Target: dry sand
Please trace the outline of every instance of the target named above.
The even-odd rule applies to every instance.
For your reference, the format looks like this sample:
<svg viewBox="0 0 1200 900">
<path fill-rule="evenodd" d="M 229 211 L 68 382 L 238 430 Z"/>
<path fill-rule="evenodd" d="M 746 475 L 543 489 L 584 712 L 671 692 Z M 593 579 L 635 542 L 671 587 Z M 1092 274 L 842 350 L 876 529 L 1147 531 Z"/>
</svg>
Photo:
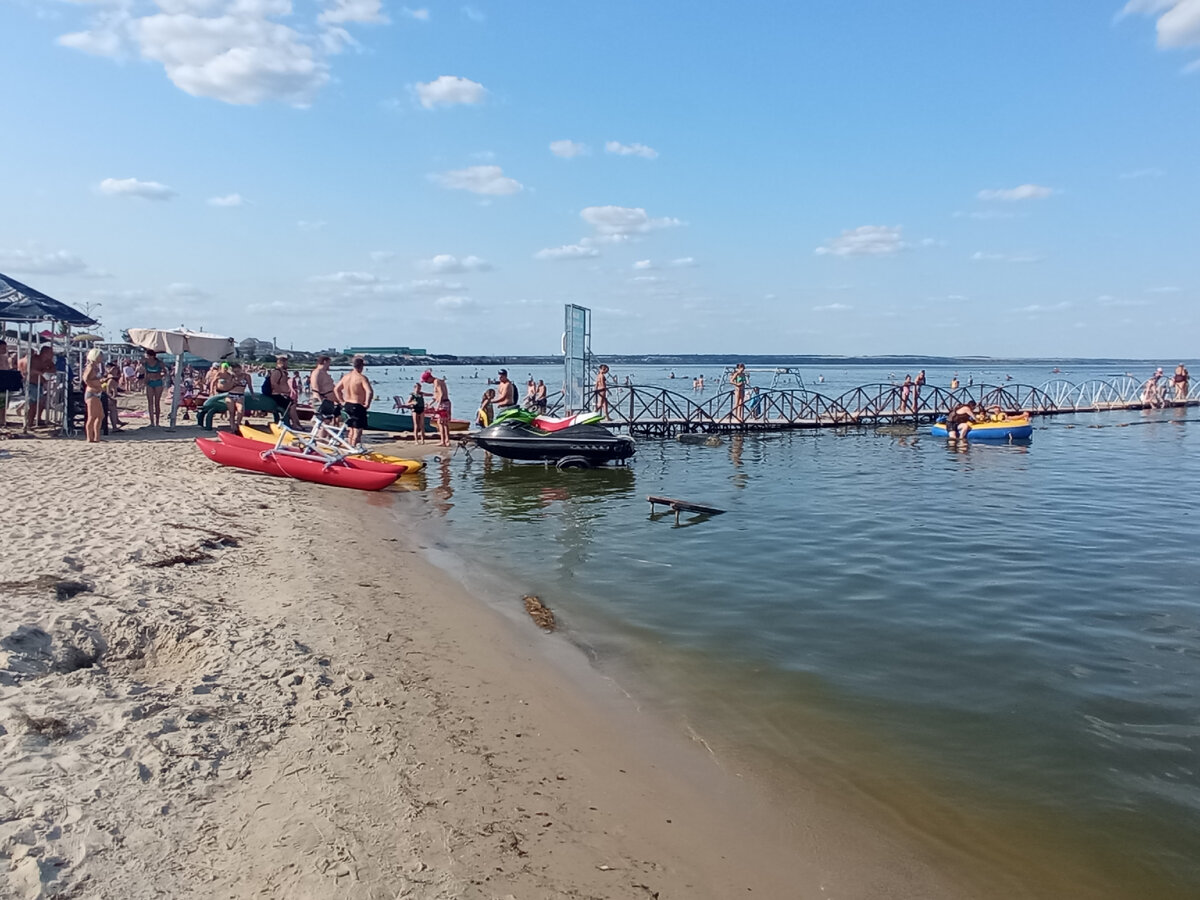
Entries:
<svg viewBox="0 0 1200 900">
<path fill-rule="evenodd" d="M 815 796 L 803 807 L 781 812 L 702 747 L 645 714 L 616 686 L 594 674 L 565 637 L 542 633 L 529 619 L 501 616 L 423 559 L 395 525 L 397 495 L 369 495 L 216 468 L 191 445 L 189 428 L 168 434 L 144 428 L 94 446 L 75 440 L 0 440 L 3 555 L 0 561 L 0 868 L 0 895 L 22 898 L 276 897 L 285 898 L 852 898 L 973 896 L 947 879 L 930 853 Z"/>
</svg>

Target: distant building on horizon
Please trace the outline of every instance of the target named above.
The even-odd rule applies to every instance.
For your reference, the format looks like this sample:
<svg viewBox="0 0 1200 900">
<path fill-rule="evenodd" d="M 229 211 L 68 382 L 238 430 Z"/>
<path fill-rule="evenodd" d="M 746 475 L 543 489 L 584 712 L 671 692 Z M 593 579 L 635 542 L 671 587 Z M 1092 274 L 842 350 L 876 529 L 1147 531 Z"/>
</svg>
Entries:
<svg viewBox="0 0 1200 900">
<path fill-rule="evenodd" d="M 341 351 L 346 355 L 360 355 L 389 356 L 393 355 L 404 356 L 427 356 L 427 350 L 423 348 L 395 347 L 350 347 Z"/>
</svg>

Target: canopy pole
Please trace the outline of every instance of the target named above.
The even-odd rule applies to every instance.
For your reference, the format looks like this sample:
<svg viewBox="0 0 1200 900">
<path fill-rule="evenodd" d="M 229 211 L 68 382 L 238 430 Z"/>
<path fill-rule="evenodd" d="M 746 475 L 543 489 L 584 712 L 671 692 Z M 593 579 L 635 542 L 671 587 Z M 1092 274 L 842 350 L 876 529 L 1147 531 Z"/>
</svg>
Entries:
<svg viewBox="0 0 1200 900">
<path fill-rule="evenodd" d="M 179 406 L 184 360 L 183 362 L 184 352 L 182 351 L 176 355 L 175 364 L 172 377 L 172 394 L 171 409 L 169 419 L 169 428 L 173 430 L 176 425 L 177 412 Z"/>
</svg>

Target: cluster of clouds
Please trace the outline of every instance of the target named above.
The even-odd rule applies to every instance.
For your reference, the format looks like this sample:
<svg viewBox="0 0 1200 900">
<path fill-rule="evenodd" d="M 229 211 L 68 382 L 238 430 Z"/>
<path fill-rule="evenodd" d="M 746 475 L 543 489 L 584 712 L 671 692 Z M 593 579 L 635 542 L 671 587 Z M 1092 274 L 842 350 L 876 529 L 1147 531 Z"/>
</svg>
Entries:
<svg viewBox="0 0 1200 900">
<path fill-rule="evenodd" d="M 534 254 L 534 259 L 548 261 L 561 261 L 593 258 L 601 255 L 599 245 L 622 243 L 658 230 L 676 227 L 683 224 L 679 219 L 671 217 L 651 217 L 644 208 L 608 205 L 587 207 L 580 211 L 580 218 L 593 229 L 591 233 L 575 243 L 553 248 L 545 248 Z"/>
<path fill-rule="evenodd" d="M 1117 16 L 1118 20 L 1134 14 L 1156 18 L 1156 40 L 1159 47 L 1165 49 L 1175 49 L 1200 46 L 1200 3 L 1195 0 L 1129 0 Z M 1185 65 L 1183 71 L 1187 73 L 1200 71 L 1200 58 Z"/>
<path fill-rule="evenodd" d="M 331 79 L 330 58 L 357 43 L 346 26 L 387 24 L 381 0 L 321 0 L 316 18 L 299 21 L 291 0 L 154 0 L 153 4 L 131 0 L 93 0 L 94 11 L 86 29 L 61 35 L 58 44 L 92 54 L 116 59 L 139 58 L 160 63 L 167 77 L 180 89 L 194 96 L 207 97 L 233 104 L 250 105 L 273 99 L 305 107 Z"/>
<path fill-rule="evenodd" d="M 914 243 L 905 239 L 902 226 L 864 225 L 849 229 L 819 245 L 814 251 L 817 255 L 839 257 L 868 257 L 891 256 L 910 249 L 940 246 L 941 242 L 926 237 Z M 977 192 L 976 198 L 982 201 L 1010 203 L 1047 198 L 1058 193 L 1056 189 L 1026 182 L 1013 188 L 995 189 L 984 189 Z M 971 259 L 979 261 L 1035 262 L 1042 258 L 1027 254 L 1011 255 L 981 252 L 974 253 Z M 1012 214 L 984 210 L 965 213 L 955 213 L 955 217 L 990 218 L 1008 217 Z"/>
<path fill-rule="evenodd" d="M 145 181 L 132 177 L 127 178 L 105 178 L 97 186 L 98 192 L 106 196 L 119 197 L 130 197 L 155 201 L 168 201 L 178 196 L 178 192 L 169 186 L 156 181 Z M 246 206 L 249 202 L 239 192 L 211 197 L 206 201 L 208 205 L 220 208 L 232 208 Z"/>
<path fill-rule="evenodd" d="M 80 256 L 67 250 L 47 251 L 14 249 L 10 250 L 0 249 L 0 270 L 21 275 L 83 275 L 91 277 L 110 277 L 108 273 L 92 270 Z"/>
<path fill-rule="evenodd" d="M 613 140 L 605 141 L 604 148 L 606 153 L 621 156 L 632 156 L 652 160 L 658 157 L 658 151 L 646 145 L 639 143 L 626 144 Z M 550 142 L 549 147 L 552 154 L 561 158 L 570 159 L 589 154 L 591 150 L 587 144 L 568 139 L 562 139 Z"/>
</svg>

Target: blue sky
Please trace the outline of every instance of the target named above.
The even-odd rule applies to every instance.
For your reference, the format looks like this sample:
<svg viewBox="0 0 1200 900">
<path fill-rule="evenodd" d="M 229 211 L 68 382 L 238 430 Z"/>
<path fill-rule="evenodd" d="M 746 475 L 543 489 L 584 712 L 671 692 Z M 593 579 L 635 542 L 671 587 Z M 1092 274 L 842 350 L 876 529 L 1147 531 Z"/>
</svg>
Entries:
<svg viewBox="0 0 1200 900">
<path fill-rule="evenodd" d="M 0 0 L 7 75 L 1 82 L 0 270 L 79 307 L 91 303 L 111 336 L 124 327 L 192 327 L 312 349 L 353 344 L 405 344 L 448 353 L 556 353 L 566 301 L 592 307 L 595 351 L 1194 357 L 1200 333 L 1200 116 L 1200 0 L 978 0 L 972 3 L 818 2 L 545 2 L 401 3 L 358 0 Z"/>
</svg>

